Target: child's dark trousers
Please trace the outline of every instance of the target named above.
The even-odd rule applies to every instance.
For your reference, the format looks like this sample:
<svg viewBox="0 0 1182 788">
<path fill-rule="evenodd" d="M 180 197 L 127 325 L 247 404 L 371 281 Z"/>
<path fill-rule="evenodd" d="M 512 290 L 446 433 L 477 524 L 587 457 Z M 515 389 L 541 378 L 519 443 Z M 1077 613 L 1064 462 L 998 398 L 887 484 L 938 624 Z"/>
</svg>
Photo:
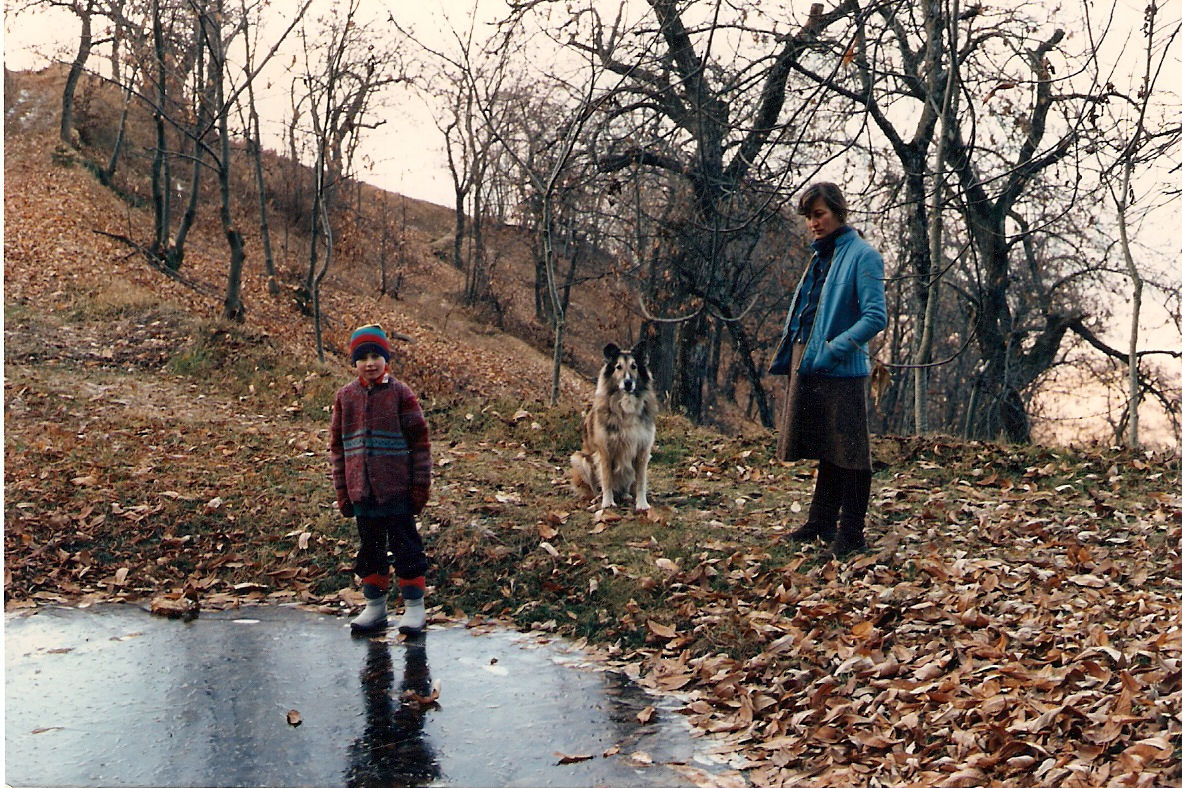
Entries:
<svg viewBox="0 0 1182 788">
<path fill-rule="evenodd" d="M 358 514 L 356 518 L 360 541 L 360 547 L 354 567 L 355 574 L 363 578 L 375 575 L 387 575 L 390 567 L 390 558 L 388 552 L 393 556 L 395 574 L 398 578 L 409 579 L 422 577 L 428 567 L 428 561 L 414 517 L 408 506 L 399 506 L 394 514 L 387 516 L 367 516 Z"/>
</svg>

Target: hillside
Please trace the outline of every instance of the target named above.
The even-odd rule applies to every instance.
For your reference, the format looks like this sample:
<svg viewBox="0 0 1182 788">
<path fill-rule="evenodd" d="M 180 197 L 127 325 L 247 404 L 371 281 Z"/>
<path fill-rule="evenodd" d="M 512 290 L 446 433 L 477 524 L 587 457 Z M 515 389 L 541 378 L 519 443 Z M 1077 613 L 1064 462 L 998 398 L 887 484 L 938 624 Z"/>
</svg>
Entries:
<svg viewBox="0 0 1182 788">
<path fill-rule="evenodd" d="M 164 277 L 116 235 L 146 244 L 152 226 L 149 206 L 133 206 L 88 176 L 79 155 L 54 156 L 62 74 L 56 67 L 41 72 L 8 74 L 5 111 L 6 210 L 11 216 L 5 234 L 6 273 L 29 269 L 31 276 L 12 275 L 8 285 L 10 299 L 19 303 L 46 300 L 61 310 L 80 292 L 93 293 L 99 288 L 140 287 L 184 304 L 193 315 L 212 320 L 220 313 L 228 253 L 216 215 L 216 194 L 207 175 L 198 225 L 188 241 L 180 275 L 187 284 Z M 533 401 L 548 397 L 551 374 L 548 330 L 532 317 L 532 269 L 523 240 L 513 238 L 512 227 L 501 230 L 497 289 L 505 294 L 500 321 L 517 330 L 517 335 L 489 327 L 487 314 L 459 307 L 464 275 L 432 251 L 454 228 L 450 209 L 383 192 L 407 249 L 398 298 L 375 298 L 378 282 L 372 239 L 360 232 L 343 237 L 321 294 L 326 348 L 337 361 L 353 327 L 373 321 L 415 339 L 401 359 L 408 379 L 417 378 L 425 394 L 447 395 L 457 391 Z M 291 295 L 307 273 L 306 236 L 298 226 L 282 226 L 282 215 L 272 207 L 269 217 L 282 293 L 277 298 L 267 294 L 253 187 L 240 183 L 233 211 L 246 238 L 247 267 L 243 283 L 247 330 L 259 331 L 287 352 L 314 357 L 313 323 Z M 567 343 L 577 368 L 564 377 L 563 394 L 581 401 L 610 327 L 584 318 L 581 304 L 573 306 Z M 116 97 L 92 85 L 88 113 L 114 124 Z M 143 161 L 128 155 L 129 191 L 139 196 L 148 193 Z M 77 233 L 66 240 L 54 225 L 64 218 Z M 102 147 L 84 148 L 84 155 L 100 162 L 106 154 Z M 366 187 L 366 206 L 376 204 L 373 187 Z M 138 137 L 145 148 L 150 138 L 143 128 Z M 270 172 L 281 167 L 272 153 Z"/>
<path fill-rule="evenodd" d="M 652 513 L 596 512 L 572 497 L 565 478 L 566 458 L 578 443 L 578 408 L 588 386 L 585 369 L 569 373 L 560 407 L 544 407 L 550 360 L 525 340 L 496 330 L 454 304 L 459 275 L 429 252 L 450 224 L 445 208 L 409 204 L 413 259 L 399 300 L 373 298 L 373 271 L 344 259 L 324 290 L 330 349 L 343 347 L 354 324 L 374 319 L 417 340 L 396 346 L 396 369 L 419 390 L 432 431 L 435 478 L 421 527 L 434 562 L 429 577 L 433 621 L 496 621 L 576 639 L 649 687 L 680 694 L 690 723 L 719 742 L 755 786 L 1179 786 L 1182 778 L 1182 460 L 1128 451 L 1090 452 L 886 436 L 876 439 L 870 551 L 842 564 L 784 538 L 807 506 L 813 468 L 774 460 L 768 436 L 725 437 L 664 414 L 652 467 Z M 361 602 L 349 569 L 355 547 L 353 524 L 335 514 L 327 471 L 327 406 L 350 373 L 335 351 L 322 366 L 315 359 L 311 324 L 291 298 L 269 297 L 256 261 L 249 257 L 244 325 L 218 322 L 226 253 L 216 225 L 199 226 L 182 271 L 190 285 L 168 277 L 114 236 L 143 237 L 146 215 L 99 184 L 77 158 L 57 149 L 53 76 L 9 75 L 5 127 L 5 610 L 122 600 L 181 615 L 232 605 L 291 603 L 341 616 Z M 602 337 L 583 337 L 578 346 L 592 357 Z M 285 283 L 301 270 L 288 260 Z"/>
</svg>

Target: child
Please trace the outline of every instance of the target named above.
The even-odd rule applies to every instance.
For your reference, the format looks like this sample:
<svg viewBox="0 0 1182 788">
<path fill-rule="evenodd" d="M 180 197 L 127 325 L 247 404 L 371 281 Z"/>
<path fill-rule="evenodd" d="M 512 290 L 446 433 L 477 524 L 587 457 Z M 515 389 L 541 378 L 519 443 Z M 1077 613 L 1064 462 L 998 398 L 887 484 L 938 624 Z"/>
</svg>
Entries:
<svg viewBox="0 0 1182 788">
<path fill-rule="evenodd" d="M 350 338 L 350 356 L 359 377 L 337 391 L 332 412 L 330 452 L 338 509 L 344 517 L 356 517 L 361 544 L 353 571 L 361 578 L 366 607 L 350 624 L 355 633 L 377 632 L 387 627 L 387 595 L 390 585 L 388 549 L 393 555 L 394 568 L 405 607 L 398 629 L 409 636 L 423 632 L 425 625 L 425 570 L 429 564 L 414 520 L 427 503 L 431 479 L 430 445 L 427 425 L 413 390 L 390 374 L 388 365 L 390 352 L 387 336 L 378 324 L 359 327 Z"/>
</svg>

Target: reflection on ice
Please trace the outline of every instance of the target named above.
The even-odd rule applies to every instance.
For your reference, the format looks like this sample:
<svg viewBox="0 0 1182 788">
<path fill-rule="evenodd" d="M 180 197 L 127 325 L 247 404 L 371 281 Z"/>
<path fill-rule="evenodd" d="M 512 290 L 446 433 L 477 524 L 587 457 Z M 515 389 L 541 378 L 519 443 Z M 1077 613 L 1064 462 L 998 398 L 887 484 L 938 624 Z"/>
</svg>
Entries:
<svg viewBox="0 0 1182 788">
<path fill-rule="evenodd" d="M 410 786 L 430 785 L 439 775 L 439 766 L 423 729 L 424 717 L 429 707 L 421 701 L 430 696 L 430 674 L 426 654 L 426 637 L 407 642 L 406 647 L 398 647 L 403 662 L 398 685 L 395 690 L 394 667 L 390 643 L 377 639 L 368 641 L 365 661 L 360 675 L 361 691 L 364 698 L 365 730 L 349 747 L 349 761 L 344 781 L 349 787 L 387 785 L 395 777 L 398 784 Z"/>
</svg>

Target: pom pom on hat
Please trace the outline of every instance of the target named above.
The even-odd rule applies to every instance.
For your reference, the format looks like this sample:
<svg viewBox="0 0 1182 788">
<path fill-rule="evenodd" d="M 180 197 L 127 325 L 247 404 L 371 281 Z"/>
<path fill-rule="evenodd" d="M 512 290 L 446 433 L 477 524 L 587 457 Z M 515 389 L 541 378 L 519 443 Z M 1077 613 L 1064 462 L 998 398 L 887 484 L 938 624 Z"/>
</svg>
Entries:
<svg viewBox="0 0 1182 788">
<path fill-rule="evenodd" d="M 381 355 L 388 363 L 390 356 L 390 348 L 387 336 L 380 325 L 374 324 L 355 329 L 350 340 L 350 355 L 351 363 L 356 363 L 358 359 L 372 351 Z"/>
</svg>

